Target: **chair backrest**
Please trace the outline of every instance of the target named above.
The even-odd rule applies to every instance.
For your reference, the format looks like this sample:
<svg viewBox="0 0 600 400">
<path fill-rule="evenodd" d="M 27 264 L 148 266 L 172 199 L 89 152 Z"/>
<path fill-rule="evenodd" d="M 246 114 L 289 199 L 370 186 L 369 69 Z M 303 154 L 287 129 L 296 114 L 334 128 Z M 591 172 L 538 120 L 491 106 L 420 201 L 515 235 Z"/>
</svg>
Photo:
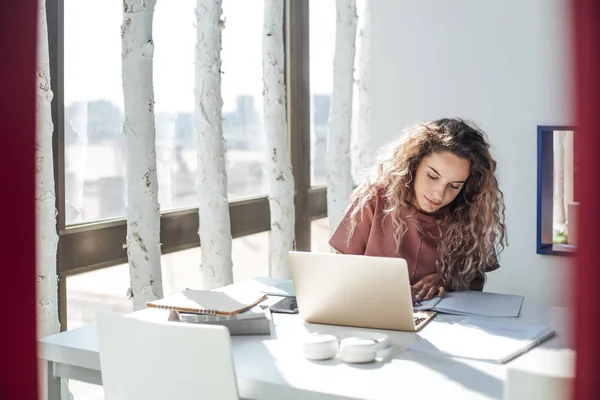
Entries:
<svg viewBox="0 0 600 400">
<path fill-rule="evenodd" d="M 183 400 L 194 399 L 229 400 L 238 399 L 238 391 L 232 355 L 229 331 L 224 326 L 213 326 L 175 322 L 152 322 L 110 313 L 99 313 L 97 317 L 97 326 L 102 378 L 106 400 L 129 400 L 134 399 L 155 400 L 174 399 Z"/>
<path fill-rule="evenodd" d="M 572 396 L 572 392 L 574 376 L 574 352 L 570 350 L 564 351 L 558 351 L 550 350 L 545 353 L 541 354 L 534 358 L 530 358 L 529 362 L 518 365 L 518 359 L 516 364 L 508 367 L 504 389 L 503 400 L 569 400 Z"/>
</svg>

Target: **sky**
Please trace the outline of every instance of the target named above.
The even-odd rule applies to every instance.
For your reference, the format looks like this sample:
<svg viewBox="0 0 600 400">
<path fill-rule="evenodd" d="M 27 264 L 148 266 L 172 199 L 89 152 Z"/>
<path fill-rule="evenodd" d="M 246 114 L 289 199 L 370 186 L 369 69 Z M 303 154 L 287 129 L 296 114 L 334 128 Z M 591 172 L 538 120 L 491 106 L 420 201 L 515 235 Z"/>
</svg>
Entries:
<svg viewBox="0 0 600 400">
<path fill-rule="evenodd" d="M 120 28 L 123 16 L 121 0 L 64 0 L 65 8 L 65 48 L 65 102 L 67 106 L 75 101 L 109 100 L 122 108 L 121 63 L 121 45 Z M 154 66 L 155 108 L 157 112 L 193 112 L 195 29 L 194 25 L 196 0 L 158 0 L 154 17 L 153 37 L 155 45 Z M 222 92 L 225 112 L 234 110 L 237 95 L 255 95 L 257 109 L 262 110 L 262 42 L 263 0 L 223 0 L 223 13 L 226 22 L 223 33 L 222 68 Z M 310 7 L 311 89 L 312 93 L 332 93 L 332 71 L 335 36 L 335 0 L 313 0 Z M 358 1 L 359 13 L 364 0 Z"/>
</svg>

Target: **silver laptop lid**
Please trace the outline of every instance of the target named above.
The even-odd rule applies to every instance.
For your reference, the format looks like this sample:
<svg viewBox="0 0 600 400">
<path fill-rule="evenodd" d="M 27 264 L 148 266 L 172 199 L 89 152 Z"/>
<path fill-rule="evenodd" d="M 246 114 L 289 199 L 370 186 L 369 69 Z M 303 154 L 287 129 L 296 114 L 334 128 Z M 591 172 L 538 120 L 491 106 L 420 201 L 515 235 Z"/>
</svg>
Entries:
<svg viewBox="0 0 600 400">
<path fill-rule="evenodd" d="M 301 316 L 306 322 L 397 330 L 415 330 L 407 264 L 405 260 L 400 258 L 392 258 L 325 253 L 289 252 L 289 264 Z"/>
</svg>

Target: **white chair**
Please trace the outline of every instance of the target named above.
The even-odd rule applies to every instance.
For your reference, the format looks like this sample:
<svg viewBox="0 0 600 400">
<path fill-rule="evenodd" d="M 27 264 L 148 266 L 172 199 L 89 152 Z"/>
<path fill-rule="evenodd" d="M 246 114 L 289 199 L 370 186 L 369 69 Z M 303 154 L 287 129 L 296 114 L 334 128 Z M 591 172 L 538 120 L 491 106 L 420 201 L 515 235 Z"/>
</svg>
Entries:
<svg viewBox="0 0 600 400">
<path fill-rule="evenodd" d="M 212 326 L 174 322 L 152 322 L 110 313 L 97 313 L 97 327 L 102 378 L 106 400 L 130 400 L 134 399 L 153 400 L 177 399 L 182 400 L 194 399 L 229 400 L 238 399 L 238 390 L 232 355 L 229 331 L 224 326 Z"/>
<path fill-rule="evenodd" d="M 572 392 L 574 376 L 574 351 L 556 351 L 548 350 L 545 354 L 540 354 L 533 360 L 520 364 L 517 362 L 507 370 L 507 375 L 504 387 L 504 400 L 567 400 L 572 398 Z"/>
</svg>

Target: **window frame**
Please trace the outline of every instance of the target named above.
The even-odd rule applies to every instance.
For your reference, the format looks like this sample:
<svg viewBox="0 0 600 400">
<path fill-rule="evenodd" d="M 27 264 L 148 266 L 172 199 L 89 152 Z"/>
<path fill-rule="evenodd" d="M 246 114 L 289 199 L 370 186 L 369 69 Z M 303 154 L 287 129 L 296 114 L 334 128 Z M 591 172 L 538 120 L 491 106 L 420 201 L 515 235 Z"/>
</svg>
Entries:
<svg viewBox="0 0 600 400">
<path fill-rule="evenodd" d="M 576 128 L 572 126 L 561 126 L 537 125 L 537 167 L 536 220 L 536 254 L 543 255 L 573 256 L 575 252 L 574 246 L 562 244 L 553 243 L 553 201 L 554 179 L 554 131 L 569 131 L 576 132 Z"/>
<path fill-rule="evenodd" d="M 67 330 L 66 277 L 105 268 L 127 262 L 126 250 L 122 247 L 126 237 L 126 217 L 115 219 L 65 226 L 65 180 L 64 65 L 64 0 L 47 0 L 47 14 L 50 62 L 51 86 L 54 96 L 52 102 L 54 171 L 57 215 L 57 229 L 59 236 L 57 259 L 59 317 L 62 330 Z M 310 187 L 310 111 L 309 40 L 309 2 L 285 0 L 285 23 L 284 21 L 288 123 L 291 161 L 295 180 L 295 216 L 296 250 L 310 251 L 311 220 L 327 217 L 326 186 Z M 162 255 L 200 246 L 198 231 L 199 220 L 197 207 L 161 212 L 160 231 L 162 246 Z M 232 236 L 236 238 L 270 230 L 270 213 L 268 195 L 237 199 L 229 203 Z"/>
</svg>

